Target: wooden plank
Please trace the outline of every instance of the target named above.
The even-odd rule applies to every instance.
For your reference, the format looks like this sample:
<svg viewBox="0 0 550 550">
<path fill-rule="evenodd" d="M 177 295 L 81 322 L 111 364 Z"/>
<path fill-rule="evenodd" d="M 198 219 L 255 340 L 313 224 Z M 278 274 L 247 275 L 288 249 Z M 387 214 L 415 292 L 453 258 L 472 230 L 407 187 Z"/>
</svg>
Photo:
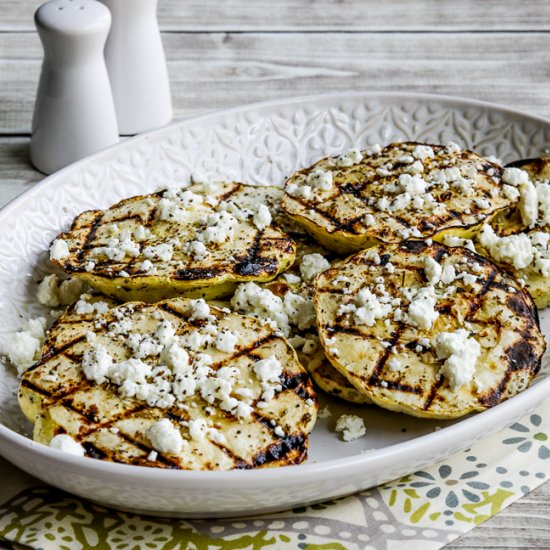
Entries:
<svg viewBox="0 0 550 550">
<path fill-rule="evenodd" d="M 300 2 L 289 0 L 257 0 L 246 2 L 239 0 L 194 0 L 183 3 L 179 0 L 159 0 L 159 22 L 162 30 L 179 31 L 261 31 L 316 30 L 361 31 L 472 30 L 550 30 L 550 16 L 548 5 L 536 0 L 526 0 L 519 2 L 512 0 L 456 0 L 452 2 L 443 2 L 439 0 L 425 0 L 421 2 L 406 0 L 381 1 L 377 0 L 315 0 Z M 3 0 L 0 30 L 21 31 L 33 29 L 33 12 L 40 3 L 30 0 Z"/>
<path fill-rule="evenodd" d="M 477 98 L 511 105 L 517 108 L 550 116 L 550 87 L 546 78 L 550 62 L 550 33 L 528 33 L 511 36 L 505 33 L 484 34 L 464 33 L 448 35 L 444 33 L 404 35 L 400 34 L 282 33 L 267 34 L 247 33 L 242 34 L 214 33 L 169 34 L 163 36 L 171 78 L 176 119 L 212 110 L 258 101 L 325 92 L 352 90 L 382 90 L 432 92 Z M 29 133 L 42 51 L 36 35 L 24 33 L 0 34 L 0 87 L 3 91 L 3 100 L 0 104 L 0 134 Z"/>
<path fill-rule="evenodd" d="M 485 550 L 489 549 L 502 550 L 514 550 L 519 548 L 540 549 L 550 549 L 550 483 L 547 482 L 495 516 L 445 547 L 448 550 Z"/>
<path fill-rule="evenodd" d="M 42 180 L 44 176 L 38 172 L 34 170 L 30 164 L 28 150 L 28 138 L 9 137 L 11 138 L 0 138 L 0 207 L 3 206 L 14 198 L 32 187 L 38 182 Z"/>
</svg>

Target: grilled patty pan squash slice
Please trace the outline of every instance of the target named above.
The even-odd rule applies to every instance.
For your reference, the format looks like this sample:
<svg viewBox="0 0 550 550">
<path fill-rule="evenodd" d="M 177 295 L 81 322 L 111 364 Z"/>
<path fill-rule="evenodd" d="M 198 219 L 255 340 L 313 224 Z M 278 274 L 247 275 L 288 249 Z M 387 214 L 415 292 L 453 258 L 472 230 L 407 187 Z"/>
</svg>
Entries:
<svg viewBox="0 0 550 550">
<path fill-rule="evenodd" d="M 372 400 L 363 392 L 358 391 L 323 355 L 322 361 L 310 361 L 308 365 L 307 369 L 311 377 L 317 386 L 326 393 L 338 398 L 355 404 L 366 405 L 372 404 Z"/>
<path fill-rule="evenodd" d="M 359 253 L 320 274 L 315 281 L 315 303 L 321 342 L 330 361 L 355 388 L 382 407 L 420 417 L 449 419 L 489 408 L 525 389 L 538 371 L 546 345 L 539 326 L 537 312 L 530 296 L 513 279 L 491 262 L 462 247 L 449 247 L 436 243 L 429 245 L 421 241 L 407 241 L 400 244 L 374 247 Z"/>
<path fill-rule="evenodd" d="M 490 162 L 471 151 L 461 150 L 454 143 L 446 146 L 407 142 L 391 144 L 383 148 L 373 148 L 361 152 L 355 150 L 339 157 L 326 158 L 292 175 L 286 182 L 283 207 L 290 216 L 325 247 L 341 253 L 349 253 L 381 243 L 397 243 L 409 238 L 429 238 L 440 239 L 446 234 L 471 238 L 480 226 L 513 202 L 501 193 L 501 166 Z"/>
<path fill-rule="evenodd" d="M 108 209 L 83 212 L 73 222 L 71 230 L 58 236 L 50 250 L 53 263 L 67 272 L 80 278 L 102 293 L 124 301 L 139 300 L 150 302 L 181 295 L 211 299 L 230 294 L 238 281 L 269 281 L 293 263 L 295 252 L 293 241 L 271 222 L 268 206 L 279 201 L 282 193 L 281 189 L 220 182 L 163 191 L 149 195 L 126 199 Z"/>
<path fill-rule="evenodd" d="M 35 423 L 34 439 L 47 444 L 56 434 L 65 433 L 80 443 L 88 456 L 124 463 L 178 469 L 217 470 L 258 468 L 300 463 L 307 457 L 308 437 L 316 418 L 317 403 L 312 384 L 288 342 L 254 318 L 230 313 L 206 305 L 204 301 L 178 298 L 149 305 L 138 301 L 107 309 L 95 305 L 102 313 L 77 314 L 74 307 L 59 319 L 50 335 L 43 359 L 23 375 L 18 399 L 25 414 Z M 169 419 L 180 443 L 179 449 L 162 450 L 155 446 L 151 432 L 160 419 Z"/>
<path fill-rule="evenodd" d="M 517 161 L 508 165 L 507 169 L 518 169 L 525 173 L 516 173 L 517 181 L 524 181 L 519 186 L 520 199 L 517 205 L 497 215 L 491 223 L 496 236 L 504 239 L 491 246 L 494 236 L 481 233 L 476 241 L 476 246 L 482 254 L 490 258 L 523 282 L 539 309 L 547 308 L 550 303 L 550 158 L 536 158 Z M 521 212 L 526 208 L 530 215 L 526 216 Z M 538 203 L 535 212 L 533 212 L 534 203 Z M 524 182 L 528 179 L 529 183 Z"/>
</svg>

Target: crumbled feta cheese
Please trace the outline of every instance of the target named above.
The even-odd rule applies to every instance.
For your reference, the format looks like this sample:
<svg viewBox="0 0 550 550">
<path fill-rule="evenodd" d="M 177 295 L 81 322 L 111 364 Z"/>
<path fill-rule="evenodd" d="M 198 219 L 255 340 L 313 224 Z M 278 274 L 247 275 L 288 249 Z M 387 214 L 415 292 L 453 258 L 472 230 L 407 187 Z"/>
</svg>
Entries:
<svg viewBox="0 0 550 550">
<path fill-rule="evenodd" d="M 539 215 L 538 208 L 538 203 L 539 203 L 537 191 L 534 185 L 529 181 L 527 182 L 522 182 L 519 186 L 520 199 L 519 202 L 519 210 L 523 224 L 531 228 L 536 224 Z"/>
<path fill-rule="evenodd" d="M 400 155 L 402 156 L 397 157 L 396 162 L 398 163 L 407 164 L 411 164 L 415 162 L 414 156 L 406 154 Z"/>
<path fill-rule="evenodd" d="M 541 227 L 546 227 L 550 225 L 550 183 L 545 182 L 535 184 L 536 189 L 538 198 L 539 216 L 537 221 L 537 225 Z"/>
<path fill-rule="evenodd" d="M 180 432 L 172 423 L 169 419 L 163 418 L 150 426 L 146 432 L 146 436 L 150 441 L 153 448 L 159 452 L 167 454 L 177 454 L 181 452 L 183 445 L 183 439 Z"/>
<path fill-rule="evenodd" d="M 280 426 L 276 426 L 273 431 L 274 431 L 274 433 L 277 437 L 282 438 L 286 435 L 284 431 Z"/>
<path fill-rule="evenodd" d="M 163 347 L 156 339 L 149 335 L 137 333 L 134 333 L 129 335 L 126 341 L 127 344 L 137 358 L 142 359 L 148 357 L 157 356 L 162 352 Z"/>
<path fill-rule="evenodd" d="M 497 164 L 502 166 L 503 165 L 503 161 L 499 158 L 493 155 L 489 155 L 485 157 L 487 161 L 491 162 L 492 163 Z"/>
<path fill-rule="evenodd" d="M 295 326 L 300 330 L 305 330 L 314 326 L 316 321 L 316 314 L 312 299 L 295 294 L 289 291 L 284 295 L 283 302 L 284 311 L 288 318 L 290 324 Z"/>
<path fill-rule="evenodd" d="M 159 260 L 164 262 L 168 262 L 172 259 L 174 252 L 172 244 L 168 243 L 162 243 L 158 245 L 152 245 L 148 246 L 143 249 L 143 254 L 146 259 L 153 260 Z"/>
<path fill-rule="evenodd" d="M 70 436 L 66 434 L 58 434 L 50 440 L 49 446 L 60 451 L 77 456 L 85 456 L 85 451 L 84 447 Z"/>
<path fill-rule="evenodd" d="M 202 418 L 198 418 L 188 422 L 188 428 L 190 437 L 195 441 L 199 441 L 199 442 L 203 440 L 208 429 L 208 425 L 206 421 Z"/>
<path fill-rule="evenodd" d="M 10 361 L 17 369 L 19 375 L 29 368 L 40 356 L 42 345 L 45 338 L 46 319 L 42 318 L 38 318 L 27 322 L 23 329 L 13 334 L 7 342 L 5 350 L 7 356 Z"/>
<path fill-rule="evenodd" d="M 236 310 L 242 313 L 255 315 L 262 319 L 271 320 L 278 329 L 286 336 L 288 336 L 290 328 L 288 315 L 285 311 L 284 305 L 282 299 L 267 289 L 262 288 L 254 283 L 250 282 L 239 285 L 234 295 L 231 300 L 231 306 Z"/>
<path fill-rule="evenodd" d="M 306 180 L 307 184 L 313 189 L 317 189 L 323 191 L 327 191 L 331 189 L 333 184 L 333 179 L 332 172 L 319 169 L 317 169 L 308 174 Z"/>
<path fill-rule="evenodd" d="M 427 182 L 419 175 L 401 174 L 399 177 L 399 183 L 403 191 L 407 193 L 412 196 L 420 195 L 425 193 L 427 186 Z"/>
<path fill-rule="evenodd" d="M 495 260 L 507 263 L 518 269 L 523 269 L 533 262 L 534 256 L 532 244 L 528 236 L 522 233 L 501 238 L 497 236 L 491 226 L 485 224 L 479 236 L 479 240 L 482 246 L 484 246 Z"/>
<path fill-rule="evenodd" d="M 412 174 L 418 174 L 424 172 L 424 167 L 423 163 L 419 160 L 415 160 L 408 168 L 408 172 Z"/>
<path fill-rule="evenodd" d="M 405 209 L 410 205 L 411 201 L 411 197 L 409 193 L 404 193 L 398 195 L 393 199 L 389 208 L 392 212 Z"/>
<path fill-rule="evenodd" d="M 355 302 L 358 307 L 355 311 L 354 316 L 354 320 L 356 324 L 373 327 L 377 319 L 382 319 L 388 315 L 392 310 L 392 307 L 390 303 L 383 303 L 382 300 L 367 287 L 365 287 L 358 292 Z"/>
<path fill-rule="evenodd" d="M 372 214 L 368 213 L 367 215 L 366 213 L 364 220 L 364 224 L 369 227 L 374 226 L 376 222 L 375 218 Z"/>
<path fill-rule="evenodd" d="M 154 336 L 159 342 L 162 345 L 166 347 L 171 345 L 174 343 L 176 336 L 176 330 L 172 323 L 168 319 L 164 319 L 159 322 L 155 331 Z"/>
<path fill-rule="evenodd" d="M 402 364 L 401 363 L 396 357 L 391 357 L 387 362 L 387 364 L 388 370 L 392 371 L 392 372 L 400 370 L 402 368 Z"/>
<path fill-rule="evenodd" d="M 238 221 L 234 216 L 225 211 L 208 214 L 206 222 L 207 226 L 202 230 L 197 232 L 195 238 L 197 240 L 206 244 L 221 244 L 233 239 L 235 229 L 237 226 Z"/>
<path fill-rule="evenodd" d="M 256 375 L 261 382 L 279 382 L 280 377 L 282 374 L 282 366 L 279 360 L 274 355 L 269 357 L 255 362 L 253 369 Z"/>
<path fill-rule="evenodd" d="M 517 187 L 521 184 L 529 182 L 529 176 L 527 172 L 517 168 L 509 167 L 504 169 L 502 176 L 502 181 L 507 184 Z"/>
<path fill-rule="evenodd" d="M 367 155 L 377 155 L 381 153 L 382 149 L 381 145 L 377 144 L 374 144 L 367 148 L 365 151 Z"/>
<path fill-rule="evenodd" d="M 224 330 L 219 333 L 216 338 L 214 342 L 215 347 L 220 351 L 226 353 L 233 353 L 236 345 L 238 341 L 238 336 L 228 330 Z"/>
<path fill-rule="evenodd" d="M 478 197 L 473 200 L 474 204 L 477 208 L 486 210 L 486 209 L 490 208 L 491 204 L 489 200 L 487 198 L 483 197 Z"/>
<path fill-rule="evenodd" d="M 99 301 L 91 303 L 86 300 L 90 298 L 90 295 L 85 294 L 75 303 L 75 313 L 78 315 L 85 315 L 94 313 L 99 315 L 105 313 L 109 308 L 109 304 L 103 301 Z"/>
<path fill-rule="evenodd" d="M 256 227 L 260 230 L 262 230 L 266 227 L 270 225 L 272 221 L 272 217 L 270 212 L 267 206 L 263 204 L 259 205 L 257 210 L 253 217 L 253 222 Z"/>
<path fill-rule="evenodd" d="M 318 414 L 317 413 L 318 418 L 324 419 L 328 418 L 332 416 L 332 414 L 328 406 L 326 406 L 324 407 L 319 409 Z"/>
<path fill-rule="evenodd" d="M 174 373 L 186 373 L 190 364 L 190 360 L 188 352 L 176 342 L 172 343 L 172 344 L 165 346 L 160 355 L 161 361 L 171 368 Z"/>
<path fill-rule="evenodd" d="M 193 240 L 186 243 L 185 244 L 182 249 L 184 253 L 188 254 L 198 261 L 200 261 L 204 259 L 210 254 L 206 246 L 201 241 Z"/>
<path fill-rule="evenodd" d="M 138 269 L 138 270 L 147 274 L 151 274 L 155 272 L 156 268 L 154 264 L 149 260 L 145 260 L 139 264 Z"/>
<path fill-rule="evenodd" d="M 505 197 L 511 201 L 516 201 L 519 197 L 519 190 L 515 187 L 514 186 L 506 184 L 502 186 L 502 191 Z"/>
<path fill-rule="evenodd" d="M 390 206 L 390 202 L 388 198 L 384 196 L 383 196 L 378 199 L 376 203 L 376 207 L 378 210 L 383 212 L 388 210 Z"/>
<path fill-rule="evenodd" d="M 45 277 L 38 286 L 37 293 L 37 298 L 40 303 L 49 307 L 56 307 L 60 305 L 67 305 L 75 301 L 87 288 L 87 284 L 76 278 L 70 278 L 62 281 L 54 274 L 50 274 Z"/>
<path fill-rule="evenodd" d="M 427 280 L 429 284 L 433 286 L 439 282 L 441 277 L 443 268 L 437 261 L 430 257 L 426 257 L 424 263 L 424 272 Z"/>
<path fill-rule="evenodd" d="M 302 278 L 308 280 L 312 278 L 317 274 L 329 268 L 330 264 L 321 254 L 317 253 L 307 254 L 303 256 L 300 266 L 300 271 Z"/>
<path fill-rule="evenodd" d="M 158 203 L 157 214 L 159 220 L 177 223 L 183 223 L 186 221 L 189 214 L 187 210 L 181 207 L 179 203 L 167 198 L 161 198 Z"/>
<path fill-rule="evenodd" d="M 456 143 L 452 141 L 448 142 L 445 148 L 446 152 L 450 154 L 455 154 L 460 153 L 461 149 L 459 145 Z"/>
<path fill-rule="evenodd" d="M 441 274 L 440 280 L 443 284 L 448 285 L 452 283 L 456 278 L 456 272 L 455 268 L 452 264 L 447 263 L 443 266 Z"/>
<path fill-rule="evenodd" d="M 341 415 L 337 420 L 335 428 L 335 432 L 342 433 L 342 439 L 347 442 L 355 440 L 365 435 L 366 433 L 366 428 L 363 419 L 355 415 Z"/>
<path fill-rule="evenodd" d="M 299 185 L 295 183 L 290 183 L 286 186 L 285 190 L 291 197 L 302 199 L 307 201 L 311 199 L 313 195 L 311 186 L 305 185 Z"/>
<path fill-rule="evenodd" d="M 451 247 L 464 247 L 472 251 L 472 252 L 476 252 L 475 246 L 472 240 L 449 235 L 443 237 L 444 244 Z"/>
<path fill-rule="evenodd" d="M 205 301 L 204 299 L 200 298 L 198 299 L 194 299 L 189 301 L 191 312 L 189 320 L 201 320 L 208 319 L 211 317 L 209 305 Z"/>
<path fill-rule="evenodd" d="M 82 367 L 84 375 L 88 380 L 101 384 L 106 381 L 113 364 L 113 359 L 107 350 L 103 345 L 96 345 L 84 353 L 82 361 Z"/>
<path fill-rule="evenodd" d="M 465 285 L 468 286 L 474 286 L 478 279 L 476 275 L 465 272 L 461 272 L 457 277 L 457 279 L 462 279 Z"/>
<path fill-rule="evenodd" d="M 281 276 L 285 279 L 287 283 L 292 285 L 295 284 L 300 284 L 302 279 L 298 276 L 287 272 Z"/>
<path fill-rule="evenodd" d="M 55 307 L 60 305 L 59 290 L 58 284 L 59 282 L 57 276 L 54 274 L 50 274 L 45 277 L 38 286 L 37 293 L 37 300 L 43 305 L 50 307 Z"/>
<path fill-rule="evenodd" d="M 435 309 L 437 301 L 433 286 L 429 286 L 420 289 L 411 302 L 408 309 L 407 318 L 408 323 L 423 329 L 430 329 L 435 321 L 439 316 L 439 314 Z"/>
<path fill-rule="evenodd" d="M 55 239 L 52 244 L 50 248 L 50 259 L 58 261 L 62 260 L 66 258 L 70 255 L 70 251 L 68 245 L 66 241 L 61 239 Z"/>
<path fill-rule="evenodd" d="M 134 231 L 134 239 L 139 242 L 141 242 L 151 238 L 153 236 L 151 231 L 147 228 L 140 224 L 138 224 Z"/>
<path fill-rule="evenodd" d="M 335 159 L 335 165 L 339 167 L 349 167 L 358 164 L 362 161 L 363 157 L 362 153 L 357 149 L 351 149 L 351 150 Z"/>
<path fill-rule="evenodd" d="M 434 158 L 435 154 L 433 149 L 431 146 L 423 145 L 416 145 L 412 153 L 413 157 L 420 160 L 424 160 L 428 158 Z"/>
<path fill-rule="evenodd" d="M 438 359 L 446 359 L 439 373 L 447 379 L 452 390 L 455 391 L 472 380 L 475 373 L 475 368 L 477 360 L 481 352 L 481 348 L 478 342 L 464 329 L 459 329 L 453 332 L 442 332 L 437 335 L 435 343 L 435 349 Z"/>
</svg>

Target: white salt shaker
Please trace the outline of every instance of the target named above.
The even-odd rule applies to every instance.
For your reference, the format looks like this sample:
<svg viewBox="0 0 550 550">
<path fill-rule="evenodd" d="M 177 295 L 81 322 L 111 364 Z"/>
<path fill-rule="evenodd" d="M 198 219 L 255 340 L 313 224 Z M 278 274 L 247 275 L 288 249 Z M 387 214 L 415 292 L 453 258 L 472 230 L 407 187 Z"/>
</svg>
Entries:
<svg viewBox="0 0 550 550">
<path fill-rule="evenodd" d="M 172 107 L 168 73 L 156 13 L 158 0 L 99 0 L 111 10 L 112 24 L 105 50 L 105 56 L 115 103 L 119 130 L 122 135 L 131 135 L 167 124 L 172 119 Z"/>
<path fill-rule="evenodd" d="M 94 0 L 52 0 L 39 7 L 35 14 L 35 22 L 44 50 L 44 57 L 35 106 L 30 151 L 31 161 L 36 168 L 48 174 L 98 150 L 118 142 L 118 132 L 115 110 L 103 53 L 111 20 L 109 9 Z"/>
</svg>

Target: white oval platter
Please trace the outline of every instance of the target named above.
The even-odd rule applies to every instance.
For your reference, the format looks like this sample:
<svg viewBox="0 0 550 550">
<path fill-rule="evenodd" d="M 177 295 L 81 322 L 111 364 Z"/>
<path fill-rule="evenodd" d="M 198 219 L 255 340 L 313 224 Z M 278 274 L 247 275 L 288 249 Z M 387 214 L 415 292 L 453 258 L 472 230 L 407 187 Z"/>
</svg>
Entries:
<svg viewBox="0 0 550 550">
<path fill-rule="evenodd" d="M 442 96 L 381 93 L 350 93 L 285 100 L 243 107 L 186 120 L 124 142 L 81 161 L 49 177 L 0 211 L 0 293 L 2 297 L 0 351 L 24 318 L 44 313 L 34 298 L 36 283 L 50 270 L 46 251 L 51 240 L 83 209 L 104 208 L 122 198 L 188 182 L 192 173 L 201 179 L 220 178 L 262 184 L 281 184 L 288 175 L 322 157 L 357 147 L 400 140 L 445 143 L 452 140 L 483 155 L 495 155 L 505 162 L 544 154 L 550 142 L 550 121 L 487 103 Z M 442 459 L 505 427 L 536 407 L 550 392 L 547 356 L 542 370 L 529 390 L 490 410 L 455 422 L 426 421 L 373 408 L 352 407 L 323 397 L 321 406 L 329 403 L 333 416 L 319 420 L 310 438 L 310 457 L 304 465 L 252 471 L 196 472 L 153 469 L 71 456 L 30 440 L 31 427 L 16 404 L 17 377 L 9 366 L 0 366 L 0 454 L 27 472 L 48 483 L 101 504 L 141 513 L 185 517 L 220 517 L 265 513 L 351 494 L 414 471 Z M 333 430 L 336 418 L 345 411 L 363 416 L 367 427 L 367 436 L 350 443 L 341 442 Z M 546 336 L 550 335 L 550 315 L 544 312 L 540 319 Z"/>
</svg>

